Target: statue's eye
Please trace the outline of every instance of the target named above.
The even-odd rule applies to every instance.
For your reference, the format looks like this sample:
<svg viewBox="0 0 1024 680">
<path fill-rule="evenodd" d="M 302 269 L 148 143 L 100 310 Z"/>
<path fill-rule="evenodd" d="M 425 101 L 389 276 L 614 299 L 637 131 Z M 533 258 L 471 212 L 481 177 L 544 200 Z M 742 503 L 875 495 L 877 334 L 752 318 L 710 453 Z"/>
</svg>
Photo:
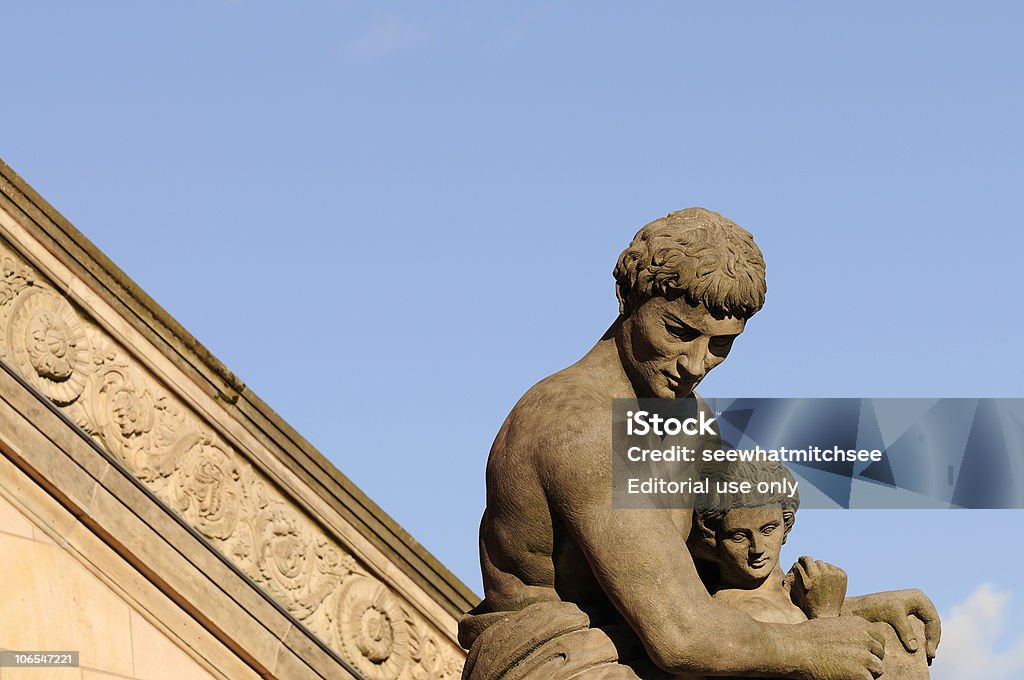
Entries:
<svg viewBox="0 0 1024 680">
<path fill-rule="evenodd" d="M 770 524 L 763 527 L 761 531 L 763 535 L 769 535 L 774 532 L 778 525 Z"/>
<path fill-rule="evenodd" d="M 737 532 L 730 537 L 733 541 L 737 542 L 741 542 L 746 540 L 746 535 L 742 532 Z"/>
<path fill-rule="evenodd" d="M 711 339 L 710 344 L 713 350 L 721 351 L 729 349 L 736 336 L 717 336 Z"/>
<path fill-rule="evenodd" d="M 673 335 L 679 339 L 688 342 L 692 341 L 698 338 L 701 334 L 697 330 L 687 326 L 681 326 L 670 324 L 666 324 L 667 330 Z"/>
</svg>

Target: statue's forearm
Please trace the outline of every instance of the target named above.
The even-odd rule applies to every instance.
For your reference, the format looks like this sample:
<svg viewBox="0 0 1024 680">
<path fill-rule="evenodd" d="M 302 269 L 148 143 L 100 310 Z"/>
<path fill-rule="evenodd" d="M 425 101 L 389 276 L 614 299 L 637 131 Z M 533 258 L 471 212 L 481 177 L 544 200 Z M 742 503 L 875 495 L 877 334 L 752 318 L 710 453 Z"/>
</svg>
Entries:
<svg viewBox="0 0 1024 680">
<path fill-rule="evenodd" d="M 870 601 L 870 595 L 861 595 L 859 596 L 847 596 L 845 599 L 841 609 L 841 615 L 845 616 L 856 615 L 861 615 L 857 612 L 863 611 L 864 609 Z"/>
<path fill-rule="evenodd" d="M 841 615 L 847 616 L 851 615 L 860 616 L 870 621 L 891 622 L 886 618 L 893 615 L 894 607 L 900 604 L 911 595 L 925 597 L 918 591 L 887 591 L 847 597 L 842 606 Z M 907 610 L 900 613 L 910 613 L 911 607 L 903 604 L 902 609 Z"/>
<path fill-rule="evenodd" d="M 677 674 L 726 675 L 742 677 L 763 677 L 796 678 L 807 677 L 809 648 L 807 641 L 792 635 L 792 626 L 759 623 L 743 615 L 737 610 L 723 607 L 727 614 L 709 619 L 717 621 L 714 627 L 701 626 L 699 630 L 677 631 L 675 635 L 665 636 L 648 650 L 653 661 L 665 671 Z"/>
<path fill-rule="evenodd" d="M 941 635 L 941 624 L 936 610 L 931 601 L 918 589 L 889 591 L 847 598 L 843 606 L 842 615 L 852 615 L 861 617 L 869 621 L 886 623 L 892 626 L 907 651 L 914 654 L 920 647 L 921 642 L 911 626 L 909 617 L 915 617 L 924 623 L 925 646 L 928 659 L 934 658 Z"/>
</svg>

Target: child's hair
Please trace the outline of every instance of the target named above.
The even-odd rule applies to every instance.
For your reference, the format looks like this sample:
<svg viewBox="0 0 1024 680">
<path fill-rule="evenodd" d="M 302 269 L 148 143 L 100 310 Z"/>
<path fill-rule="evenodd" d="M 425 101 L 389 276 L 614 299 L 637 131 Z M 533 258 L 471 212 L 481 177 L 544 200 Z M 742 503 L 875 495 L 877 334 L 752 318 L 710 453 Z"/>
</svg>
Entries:
<svg viewBox="0 0 1024 680">
<path fill-rule="evenodd" d="M 795 483 L 791 473 L 779 462 L 766 461 L 762 462 L 734 461 L 730 462 L 707 462 L 702 465 L 702 476 L 708 480 L 710 487 L 706 495 L 698 497 L 694 511 L 696 529 L 700 538 L 710 545 L 714 545 L 717 531 L 728 510 L 738 508 L 754 508 L 775 505 L 781 506 L 786 535 L 791 531 L 799 504 L 799 496 L 794 487 Z M 746 493 L 717 493 L 718 482 L 745 482 L 752 484 L 753 489 Z M 757 488 L 758 482 L 780 483 L 784 480 L 788 482 L 788 488 L 793 488 L 793 497 L 782 491 L 759 492 Z"/>
</svg>

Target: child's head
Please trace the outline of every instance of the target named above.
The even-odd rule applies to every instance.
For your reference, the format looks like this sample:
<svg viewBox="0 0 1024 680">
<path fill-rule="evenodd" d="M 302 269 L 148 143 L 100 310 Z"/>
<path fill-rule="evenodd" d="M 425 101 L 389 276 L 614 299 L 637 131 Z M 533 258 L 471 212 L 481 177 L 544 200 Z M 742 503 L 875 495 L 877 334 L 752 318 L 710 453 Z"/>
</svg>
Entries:
<svg viewBox="0 0 1024 680">
<path fill-rule="evenodd" d="M 800 497 L 793 490 L 793 498 L 777 488 L 784 479 L 793 487 L 793 478 L 782 464 L 775 462 L 740 462 L 706 463 L 702 469 L 702 476 L 708 479 L 710 487 L 707 496 L 698 501 L 691 540 L 698 544 L 700 556 L 717 564 L 722 586 L 747 589 L 759 587 L 776 570 L 781 549 L 794 523 Z M 753 490 L 743 493 L 718 492 L 718 486 L 730 483 L 749 482 Z M 764 491 L 757 490 L 759 482 L 766 482 Z"/>
</svg>

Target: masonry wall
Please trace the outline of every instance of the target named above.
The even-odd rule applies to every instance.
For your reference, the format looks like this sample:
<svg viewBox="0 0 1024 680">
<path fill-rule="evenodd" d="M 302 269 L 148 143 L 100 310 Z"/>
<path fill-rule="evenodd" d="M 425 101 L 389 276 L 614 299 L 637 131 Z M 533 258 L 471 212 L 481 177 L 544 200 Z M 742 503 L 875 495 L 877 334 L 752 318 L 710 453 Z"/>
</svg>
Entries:
<svg viewBox="0 0 1024 680">
<path fill-rule="evenodd" d="M 176 642 L 136 609 L 73 556 L 63 538 L 53 534 L 53 528 L 44 529 L 13 504 L 18 501 L 0 496 L 0 650 L 80 651 L 80 668 L 0 668 L 0 680 L 51 678 L 55 680 L 203 680 L 223 676 L 210 673 Z"/>
</svg>

